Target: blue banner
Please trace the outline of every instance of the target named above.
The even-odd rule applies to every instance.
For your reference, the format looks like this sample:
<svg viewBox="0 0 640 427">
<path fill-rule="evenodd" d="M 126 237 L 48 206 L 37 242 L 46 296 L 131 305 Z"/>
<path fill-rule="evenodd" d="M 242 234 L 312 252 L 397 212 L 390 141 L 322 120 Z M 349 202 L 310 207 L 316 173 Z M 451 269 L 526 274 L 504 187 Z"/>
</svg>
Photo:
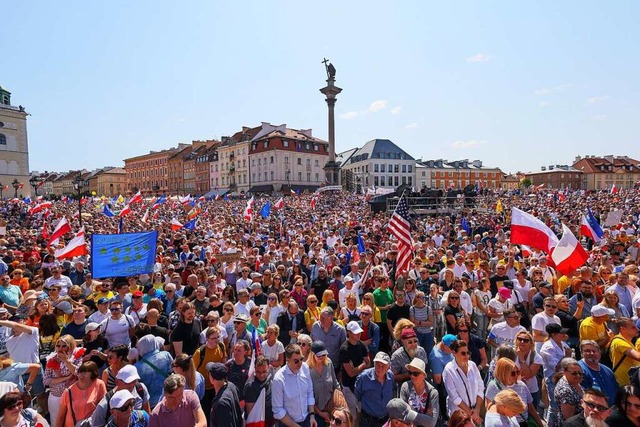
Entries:
<svg viewBox="0 0 640 427">
<path fill-rule="evenodd" d="M 95 279 L 119 276 L 126 276 L 153 272 L 153 268 L 155 261 L 156 247 L 158 232 L 153 231 L 138 233 L 114 234 L 103 235 L 95 234 L 91 236 L 91 273 Z"/>
</svg>

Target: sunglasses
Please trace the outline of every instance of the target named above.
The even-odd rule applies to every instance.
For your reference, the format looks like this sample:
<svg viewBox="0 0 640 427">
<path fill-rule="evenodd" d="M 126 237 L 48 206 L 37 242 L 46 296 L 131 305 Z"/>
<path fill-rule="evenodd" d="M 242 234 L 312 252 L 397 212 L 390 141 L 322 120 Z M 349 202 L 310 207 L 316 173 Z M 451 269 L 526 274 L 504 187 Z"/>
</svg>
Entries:
<svg viewBox="0 0 640 427">
<path fill-rule="evenodd" d="M 121 308 L 119 307 L 112 307 L 111 306 L 110 311 L 121 311 Z"/>
<path fill-rule="evenodd" d="M 545 307 L 548 308 L 557 308 L 557 305 L 555 305 L 545 304 Z"/>
<path fill-rule="evenodd" d="M 576 377 L 580 377 L 584 376 L 584 373 L 580 371 L 568 371 L 568 373 Z"/>
<path fill-rule="evenodd" d="M 303 358 L 294 358 L 296 359 L 291 359 L 293 363 L 297 365 L 302 363 Z"/>
<path fill-rule="evenodd" d="M 518 337 L 517 340 L 518 342 L 525 343 L 529 343 L 532 341 L 528 338 L 522 338 Z"/>
<path fill-rule="evenodd" d="M 23 402 L 21 401 L 19 401 L 8 407 L 5 409 L 9 410 L 12 410 L 23 406 Z M 339 425 L 341 424 L 336 424 Z"/>
<path fill-rule="evenodd" d="M 335 418 L 332 414 L 330 418 L 331 423 L 333 423 L 337 426 L 340 426 L 344 424 L 342 423 L 346 423 L 341 419 L 336 417 Z"/>
<path fill-rule="evenodd" d="M 596 410 L 600 412 L 604 412 L 609 410 L 611 408 L 584 400 L 582 401 L 592 410 Z M 633 405 L 638 409 L 640 409 L 640 404 L 631 404 Z M 628 400 L 626 403 L 629 404 Z"/>
<path fill-rule="evenodd" d="M 448 298 L 451 300 L 459 300 L 460 298 L 456 296 L 452 296 Z"/>
<path fill-rule="evenodd" d="M 413 377 L 416 377 L 421 375 L 423 373 L 414 371 L 409 371 L 408 374 Z"/>
<path fill-rule="evenodd" d="M 133 403 L 130 403 L 120 408 L 113 408 L 120 412 L 126 412 L 131 409 L 132 409 L 134 405 Z"/>
<path fill-rule="evenodd" d="M 471 355 L 470 354 L 470 352 L 466 351 L 460 351 L 457 353 L 463 356 Z"/>
<path fill-rule="evenodd" d="M 227 312 L 231 312 L 235 311 L 233 309 L 225 308 L 224 307 L 224 311 Z"/>
</svg>

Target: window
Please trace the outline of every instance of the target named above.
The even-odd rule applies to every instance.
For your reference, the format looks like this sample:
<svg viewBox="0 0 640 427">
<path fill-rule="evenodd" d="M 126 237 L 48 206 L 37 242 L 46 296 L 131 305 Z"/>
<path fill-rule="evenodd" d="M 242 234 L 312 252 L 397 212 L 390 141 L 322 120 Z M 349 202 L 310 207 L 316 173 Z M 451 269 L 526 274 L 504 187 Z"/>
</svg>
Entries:
<svg viewBox="0 0 640 427">
<path fill-rule="evenodd" d="M 319 173 L 315 173 L 315 181 L 318 182 L 320 181 L 319 177 Z"/>
<path fill-rule="evenodd" d="M 301 158 L 297 158 L 297 163 L 298 165 L 302 165 L 302 160 Z"/>
<path fill-rule="evenodd" d="M 265 170 L 264 175 L 264 181 L 267 181 L 267 173 Z"/>
<path fill-rule="evenodd" d="M 403 163 L 402 168 L 402 173 L 406 173 L 407 171 L 407 165 L 404 165 Z"/>
<path fill-rule="evenodd" d="M 392 164 L 389 164 L 388 167 L 388 171 L 390 174 L 393 170 L 393 168 Z"/>
<path fill-rule="evenodd" d="M 319 161 L 317 158 L 314 163 L 314 164 L 317 168 L 319 165 Z"/>
<path fill-rule="evenodd" d="M 311 174 L 309 171 L 307 174 L 307 181 L 310 182 L 311 182 Z"/>
<path fill-rule="evenodd" d="M 412 165 L 408 165 L 408 173 L 412 173 L 413 166 Z"/>
<path fill-rule="evenodd" d="M 287 164 L 289 164 L 289 157 L 285 157 L 284 159 L 284 163 Z"/>
<path fill-rule="evenodd" d="M 406 183 L 406 176 L 402 176 L 402 184 L 405 185 Z"/>
<path fill-rule="evenodd" d="M 289 147 L 289 141 L 285 139 L 284 141 L 283 139 L 283 147 Z"/>
<path fill-rule="evenodd" d="M 254 181 L 256 181 L 256 174 L 254 173 L 252 174 L 253 180 Z"/>
<path fill-rule="evenodd" d="M 399 166 L 400 165 L 396 164 L 394 166 L 394 173 L 398 173 L 399 171 Z"/>
<path fill-rule="evenodd" d="M 385 178 L 386 177 L 382 176 L 380 178 L 380 186 L 384 187 L 385 185 Z"/>
<path fill-rule="evenodd" d="M 298 172 L 298 181 L 301 182 L 302 180 L 302 172 Z"/>
<path fill-rule="evenodd" d="M 263 159 L 258 159 L 258 166 L 262 165 L 261 164 L 261 160 Z"/>
<path fill-rule="evenodd" d="M 381 164 L 380 167 L 380 172 L 384 173 L 385 171 L 386 173 L 385 167 L 386 165 L 385 164 Z"/>
<path fill-rule="evenodd" d="M 244 168 L 245 166 L 246 168 L 246 159 L 243 159 L 242 163 Z M 239 166 L 239 160 L 238 162 L 238 168 Z"/>
<path fill-rule="evenodd" d="M 0 134 L 0 145 L 7 145 L 7 143 L 6 136 L 4 134 Z"/>
<path fill-rule="evenodd" d="M 311 159 L 306 159 L 306 166 L 310 167 L 311 165 Z"/>
<path fill-rule="evenodd" d="M 266 141 L 263 142 L 263 148 L 268 148 L 269 143 L 267 139 Z"/>
<path fill-rule="evenodd" d="M 374 176 L 374 185 L 375 187 L 379 186 L 379 180 L 377 176 Z"/>
<path fill-rule="evenodd" d="M 319 146 L 316 144 L 315 143 L 313 147 L 314 151 L 319 151 Z"/>
<path fill-rule="evenodd" d="M 379 166 L 378 164 L 374 164 L 374 172 L 379 172 Z"/>
<path fill-rule="evenodd" d="M 397 187 L 399 184 L 399 180 L 398 176 L 395 176 L 394 179 L 394 185 Z"/>
<path fill-rule="evenodd" d="M 407 181 L 408 185 L 412 185 L 412 178 L 410 175 L 407 179 Z"/>
<path fill-rule="evenodd" d="M 274 156 L 270 156 L 270 163 L 273 164 L 274 162 Z"/>
</svg>

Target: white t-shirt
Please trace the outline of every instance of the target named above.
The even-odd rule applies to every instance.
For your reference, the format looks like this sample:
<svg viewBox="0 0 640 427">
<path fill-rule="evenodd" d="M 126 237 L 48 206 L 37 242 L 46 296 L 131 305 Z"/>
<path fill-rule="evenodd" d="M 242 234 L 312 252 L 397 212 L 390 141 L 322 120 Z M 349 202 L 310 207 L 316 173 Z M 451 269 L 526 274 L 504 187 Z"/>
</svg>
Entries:
<svg viewBox="0 0 640 427">
<path fill-rule="evenodd" d="M 235 311 L 235 315 L 241 314 L 242 313 L 249 317 L 250 317 L 250 310 L 256 306 L 254 302 L 250 300 L 245 304 L 241 304 L 243 303 L 238 302 L 234 305 Z"/>
<path fill-rule="evenodd" d="M 98 310 L 89 316 L 88 321 L 90 322 L 94 322 L 99 324 L 111 316 L 109 311 L 108 310 L 104 313 L 102 313 Z"/>
<path fill-rule="evenodd" d="M 551 317 L 549 316 L 543 311 L 533 316 L 531 329 L 538 331 L 545 336 L 549 336 L 546 331 L 546 326 L 552 323 L 561 324 L 559 317 L 555 315 Z M 536 342 L 535 345 L 536 351 L 539 352 L 542 346 L 543 342 Z"/>
<path fill-rule="evenodd" d="M 514 281 L 514 286 L 510 300 L 513 305 L 527 301 L 529 301 L 529 292 L 531 288 L 531 282 L 526 279 L 524 287 L 522 286 L 516 281 Z M 517 296 L 515 295 L 517 291 Z"/>
<path fill-rule="evenodd" d="M 519 332 L 527 330 L 523 326 L 519 325 L 514 327 L 510 327 L 505 321 L 498 323 L 491 328 L 488 337 L 496 342 L 499 346 L 505 344 L 509 344 L 513 346 L 516 336 Z"/>
<path fill-rule="evenodd" d="M 39 363 L 39 333 L 38 328 L 30 327 L 32 333 L 22 333 L 8 337 L 6 341 L 6 346 L 10 356 L 15 362 L 30 363 Z"/>
<path fill-rule="evenodd" d="M 104 335 L 110 347 L 122 344 L 130 346 L 131 342 L 129 335 L 129 328 L 135 326 L 134 320 L 129 316 L 123 314 L 118 320 L 109 317 L 100 324 L 100 330 Z"/>
<path fill-rule="evenodd" d="M 525 381 L 523 380 L 531 392 L 532 393 L 539 391 L 538 381 L 536 377 L 533 377 Z M 544 362 L 542 358 L 538 353 L 534 353 L 533 363 L 538 365 L 543 366 Z M 525 360 L 528 367 L 531 365 L 530 361 L 532 356 L 528 355 Z M 521 367 L 521 363 L 517 357 L 515 362 L 518 367 Z"/>
<path fill-rule="evenodd" d="M 492 307 L 496 313 L 502 314 L 506 310 L 513 306 L 511 302 L 508 299 L 503 303 L 498 300 L 498 297 L 494 297 L 496 298 L 491 299 L 487 307 Z M 496 317 L 491 320 L 491 324 L 494 325 L 500 322 L 504 321 L 504 316 L 501 315 L 500 317 Z"/>
<path fill-rule="evenodd" d="M 353 284 L 351 289 L 347 289 L 346 286 L 339 290 L 339 303 L 340 307 L 346 307 L 346 296 L 349 294 L 354 294 L 356 298 L 356 305 L 360 307 L 360 299 L 358 289 L 359 291 L 359 286 L 355 284 Z"/>
<path fill-rule="evenodd" d="M 485 308 L 486 309 L 492 297 L 492 295 L 490 291 L 482 291 L 478 289 L 477 288 L 474 292 L 474 293 L 477 299 L 481 301 L 482 304 Z M 477 307 L 475 309 L 474 307 L 474 312 L 478 315 L 484 315 Z"/>
<path fill-rule="evenodd" d="M 133 320 L 136 326 L 140 323 L 142 319 L 146 316 L 147 312 L 147 306 L 148 305 L 144 304 L 143 305 L 139 310 L 133 310 L 133 305 L 129 306 L 125 311 L 125 314 L 130 316 Z"/>
<path fill-rule="evenodd" d="M 270 308 L 269 312 L 269 316 L 268 323 L 270 325 L 276 324 L 278 315 L 285 310 L 284 309 L 281 305 L 277 305 L 275 306 Z"/>
<path fill-rule="evenodd" d="M 271 361 L 278 361 L 279 355 L 284 353 L 285 351 L 283 344 L 279 341 L 277 339 L 273 346 L 269 346 L 266 340 L 261 343 L 262 354 L 267 357 Z"/>
</svg>

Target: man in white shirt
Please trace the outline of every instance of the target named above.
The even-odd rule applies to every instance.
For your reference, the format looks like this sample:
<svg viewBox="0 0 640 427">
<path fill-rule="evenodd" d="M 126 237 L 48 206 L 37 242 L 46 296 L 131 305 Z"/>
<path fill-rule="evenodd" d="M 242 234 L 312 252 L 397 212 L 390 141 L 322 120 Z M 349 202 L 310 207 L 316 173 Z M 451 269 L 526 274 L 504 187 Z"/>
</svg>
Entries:
<svg viewBox="0 0 640 427">
<path fill-rule="evenodd" d="M 51 287 L 52 285 L 56 285 L 61 288 L 60 292 L 60 296 L 67 296 L 68 290 L 73 284 L 71 280 L 68 276 L 62 275 L 62 271 L 61 267 L 56 266 L 51 269 L 52 276 L 46 279 L 44 285 L 45 288 Z"/>
<path fill-rule="evenodd" d="M 315 402 L 312 381 L 308 369 L 303 368 L 303 358 L 301 348 L 296 344 L 289 344 L 285 350 L 286 365 L 277 371 L 273 378 L 271 387 L 273 416 L 283 425 L 299 425 L 313 427 L 317 427 L 314 411 Z"/>
<path fill-rule="evenodd" d="M 532 321 L 532 331 L 535 344 L 535 350 L 539 353 L 542 347 L 543 343 L 547 340 L 548 336 L 546 332 L 546 327 L 553 323 L 561 325 L 561 321 L 557 315 L 558 305 L 553 297 L 548 297 L 544 299 L 543 306 L 543 311 L 533 316 Z"/>
<path fill-rule="evenodd" d="M 257 305 L 250 299 L 249 293 L 247 289 L 238 290 L 238 302 L 234 305 L 235 309 L 235 314 L 244 314 L 250 318 L 250 310 Z"/>
<path fill-rule="evenodd" d="M 91 314 L 88 319 L 89 322 L 94 322 L 100 324 L 104 320 L 111 316 L 108 307 L 109 300 L 104 297 L 99 299 L 96 303 L 98 310 Z"/>
<path fill-rule="evenodd" d="M 527 331 L 524 327 L 520 325 L 520 314 L 512 308 L 505 310 L 503 313 L 505 320 L 494 325 L 490 330 L 488 336 L 488 344 L 495 349 L 504 344 L 514 345 L 516 335 L 522 331 Z"/>
</svg>

